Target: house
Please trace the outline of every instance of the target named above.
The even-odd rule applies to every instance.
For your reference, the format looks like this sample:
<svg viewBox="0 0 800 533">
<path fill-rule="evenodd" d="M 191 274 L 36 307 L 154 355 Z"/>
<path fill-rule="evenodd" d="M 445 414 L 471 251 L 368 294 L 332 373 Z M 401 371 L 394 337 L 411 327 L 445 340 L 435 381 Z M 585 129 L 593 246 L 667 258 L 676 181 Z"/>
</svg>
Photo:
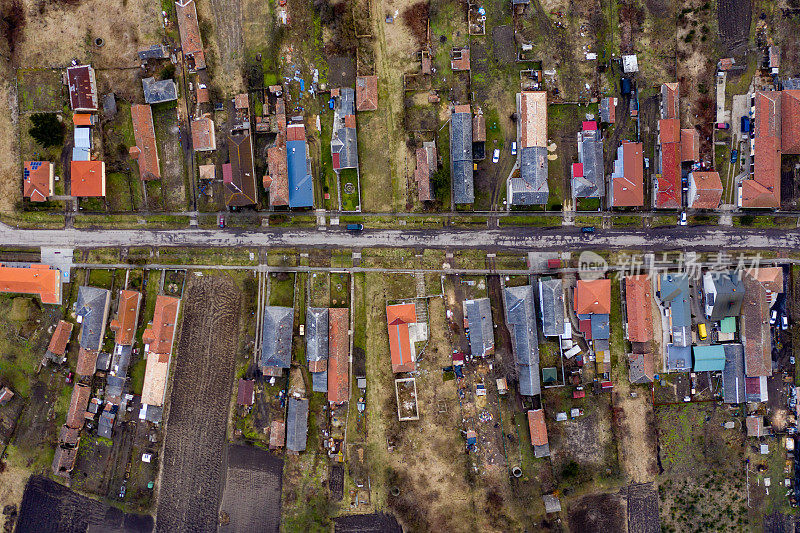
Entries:
<svg viewBox="0 0 800 533">
<path fill-rule="evenodd" d="M 627 338 L 633 344 L 649 344 L 654 340 L 653 324 L 653 315 L 652 308 L 653 302 L 650 278 L 648 275 L 625 276 L 625 292 L 627 316 Z"/>
<path fill-rule="evenodd" d="M 7 404 L 13 398 L 14 394 L 8 387 L 3 387 L 0 391 L 0 406 Z"/>
<path fill-rule="evenodd" d="M 723 370 L 723 401 L 727 404 L 737 404 L 746 402 L 744 363 L 744 349 L 741 343 L 727 343 L 722 345 L 725 355 L 725 362 Z"/>
<path fill-rule="evenodd" d="M 270 426 L 270 431 L 269 448 L 273 450 L 284 447 L 286 439 L 286 423 L 282 420 L 273 420 Z"/>
<path fill-rule="evenodd" d="M 80 347 L 75 371 L 78 376 L 92 376 L 96 372 L 97 360 L 99 352 L 96 350 Z"/>
<path fill-rule="evenodd" d="M 745 179 L 740 184 L 738 204 L 744 208 L 780 208 L 781 196 L 780 181 L 782 102 L 782 93 L 777 91 L 757 91 L 754 96 L 755 104 L 755 116 L 754 139 L 751 143 L 752 159 L 752 178 Z"/>
<path fill-rule="evenodd" d="M 655 207 L 661 209 L 681 208 L 681 163 L 680 122 L 678 118 L 663 118 L 658 122 L 659 128 L 659 146 L 658 171 L 654 179 L 654 195 Z"/>
<path fill-rule="evenodd" d="M 349 359 L 350 355 L 349 346 L 349 308 L 329 308 L 329 333 L 328 337 L 329 347 L 327 391 L 328 401 L 332 404 L 340 404 L 348 401 L 350 388 L 349 375 Z"/>
<path fill-rule="evenodd" d="M 745 294 L 745 287 L 740 272 L 726 271 L 727 272 L 707 272 L 703 277 L 703 289 L 705 304 L 705 316 L 712 321 L 719 321 L 726 317 L 737 317 L 741 314 L 741 310 Z"/>
<path fill-rule="evenodd" d="M 308 150 L 304 126 L 302 123 L 287 125 L 286 155 L 287 159 L 286 169 L 288 182 L 288 203 L 290 208 L 309 207 L 314 206 L 313 178 L 311 172 L 311 162 L 308 156 Z"/>
<path fill-rule="evenodd" d="M 5 266 L 0 262 L 0 292 L 34 294 L 39 296 L 43 304 L 61 304 L 62 298 L 61 274 L 59 270 L 43 264 L 32 264 L 27 267 L 22 266 L 18 267 Z"/>
<path fill-rule="evenodd" d="M 60 364 L 66 361 L 66 349 L 71 336 L 73 327 L 72 323 L 60 320 L 55 329 L 52 336 L 45 355 L 46 358 L 58 364 Z"/>
<path fill-rule="evenodd" d="M 170 365 L 171 353 L 173 347 L 180 304 L 180 299 L 163 295 L 158 295 L 155 304 L 153 320 L 147 327 L 142 336 L 142 340 L 147 358 L 141 398 L 141 403 L 148 406 L 148 415 L 150 411 L 150 406 L 159 407 L 163 405 Z"/>
<path fill-rule="evenodd" d="M 742 304 L 740 337 L 744 347 L 745 363 L 745 374 L 748 378 L 755 377 L 766 377 L 772 375 L 772 343 L 770 331 L 769 316 L 770 309 L 775 303 L 778 294 L 783 292 L 784 281 L 782 268 L 778 267 L 758 268 L 754 274 L 744 274 L 743 279 L 747 301 Z"/>
<path fill-rule="evenodd" d="M 600 100 L 599 112 L 601 123 L 614 124 L 615 122 L 615 116 L 618 99 L 614 97 L 605 97 Z"/>
<path fill-rule="evenodd" d="M 596 279 L 594 280 L 578 280 L 574 294 L 574 309 L 578 320 L 579 330 L 583 335 L 587 342 L 591 341 L 591 347 L 594 352 L 598 374 L 610 373 L 610 349 L 609 345 L 610 331 L 610 297 L 611 287 L 609 279 Z"/>
<path fill-rule="evenodd" d="M 527 415 L 531 439 L 532 444 L 534 448 L 534 454 L 536 458 L 548 457 L 550 454 L 547 431 L 543 409 L 527 410 Z"/>
<path fill-rule="evenodd" d="M 747 437 L 758 437 L 767 436 L 772 434 L 771 429 L 764 424 L 764 416 L 747 416 L 746 419 Z"/>
<path fill-rule="evenodd" d="M 724 349 L 722 345 L 705 345 L 701 346 L 694 346 L 693 349 L 694 360 L 693 371 L 698 372 L 704 371 L 721 372 L 724 370 L 726 358 Z"/>
<path fill-rule="evenodd" d="M 106 324 L 108 317 L 111 295 L 110 290 L 88 286 L 80 286 L 75 306 L 76 312 L 76 320 L 81 326 L 79 341 L 81 347 L 90 350 L 99 351 L 102 347 Z"/>
<path fill-rule="evenodd" d="M 106 185 L 105 162 L 101 161 L 80 161 L 72 160 L 70 167 L 71 195 L 77 197 L 105 197 L 106 193 Z"/>
<path fill-rule="evenodd" d="M 540 308 L 542 320 L 542 328 L 545 336 L 550 337 L 558 337 L 566 334 L 571 327 L 565 319 L 564 294 L 562 282 L 560 278 L 540 278 L 538 283 L 539 289 L 539 294 Z"/>
<path fill-rule="evenodd" d="M 63 477 L 68 478 L 70 473 L 74 468 L 78 454 L 78 447 L 68 447 L 59 445 L 55 448 L 55 452 L 52 465 L 53 474 Z"/>
<path fill-rule="evenodd" d="M 287 434 L 286 443 L 287 450 L 294 452 L 300 452 L 306 450 L 308 417 L 308 400 L 290 397 L 288 403 L 286 429 Z"/>
<path fill-rule="evenodd" d="M 213 120 L 208 115 L 191 121 L 192 146 L 195 151 L 211 151 L 216 150 L 215 128 Z"/>
<path fill-rule="evenodd" d="M 422 147 L 416 149 L 416 164 L 414 178 L 417 184 L 418 194 L 418 198 L 421 202 L 434 200 L 431 183 L 432 176 L 436 172 L 438 164 L 436 146 L 434 141 L 428 141 L 423 143 Z"/>
<path fill-rule="evenodd" d="M 679 92 L 679 86 L 678 82 L 674 82 L 670 83 L 664 83 L 661 87 L 661 94 L 660 113 L 661 119 L 675 119 L 679 118 L 680 101 Z"/>
<path fill-rule="evenodd" d="M 81 383 L 75 383 L 71 397 L 69 407 L 67 413 L 65 425 L 71 428 L 75 428 L 79 429 L 83 427 L 85 418 L 84 415 L 88 406 L 91 389 L 90 387 Z"/>
<path fill-rule="evenodd" d="M 245 130 L 236 130 L 228 134 L 229 163 L 227 169 L 223 166 L 223 181 L 225 188 L 226 205 L 230 207 L 237 207 L 253 205 L 257 203 L 256 177 L 254 167 L 252 141 L 249 131 Z"/>
<path fill-rule="evenodd" d="M 98 112 L 98 95 L 94 70 L 90 65 L 68 66 L 66 74 L 71 107 L 74 112 Z"/>
<path fill-rule="evenodd" d="M 165 59 L 169 58 L 169 50 L 165 45 L 161 44 L 154 44 L 145 49 L 137 51 L 137 55 L 140 60 L 144 62 L 150 59 Z"/>
<path fill-rule="evenodd" d="M 507 326 L 511 335 L 512 351 L 514 355 L 519 383 L 519 393 L 524 396 L 532 396 L 541 394 L 541 385 L 539 371 L 539 365 L 540 361 L 536 320 L 534 305 L 533 290 L 529 284 L 525 286 L 509 287 L 504 290 Z"/>
<path fill-rule="evenodd" d="M 471 354 L 476 357 L 484 357 L 494 353 L 494 328 L 491 311 L 491 305 L 488 298 L 479 298 L 481 299 L 467 300 L 464 301 L 465 321 L 468 325 L 468 332 Z"/>
<path fill-rule="evenodd" d="M 264 306 L 262 329 L 262 344 L 259 365 L 264 375 L 275 376 L 281 376 L 284 369 L 290 369 L 294 311 L 291 307 Z"/>
<path fill-rule="evenodd" d="M 355 95 L 357 111 L 372 111 L 377 110 L 378 92 L 378 78 L 375 74 L 370 76 L 358 76 L 356 79 L 356 88 Z"/>
<path fill-rule="evenodd" d="M 135 104 L 131 106 L 131 112 L 134 134 L 136 145 L 130 149 L 130 154 L 132 158 L 136 160 L 139 168 L 140 180 L 145 181 L 161 178 L 157 147 L 151 105 L 141 105 Z"/>
<path fill-rule="evenodd" d="M 181 47 L 190 72 L 206 68 L 202 40 L 199 26 L 197 16 L 196 6 L 194 0 L 176 0 L 176 13 L 181 41 Z"/>
<path fill-rule="evenodd" d="M 23 196 L 34 202 L 45 202 L 49 197 L 53 195 L 54 187 L 54 165 L 48 161 L 25 161 L 23 168 Z"/>
<path fill-rule="evenodd" d="M 456 71 L 470 71 L 470 49 L 466 47 L 463 48 L 454 48 L 451 52 L 451 70 Z"/>
<path fill-rule="evenodd" d="M 240 379 L 238 381 L 237 405 L 242 406 L 251 406 L 254 404 L 255 390 L 255 381 L 251 379 Z"/>
<path fill-rule="evenodd" d="M 580 176 L 573 175 L 572 184 L 572 198 L 601 198 L 605 196 L 605 179 L 603 159 L 603 142 L 600 131 L 595 121 L 583 121 L 582 130 L 578 134 L 578 157 L 583 170 Z"/>
<path fill-rule="evenodd" d="M 699 149 L 700 142 L 698 130 L 694 128 L 680 129 L 681 157 L 681 162 L 695 162 L 700 160 Z"/>
<path fill-rule="evenodd" d="M 177 100 L 178 96 L 176 83 L 172 79 L 156 80 L 154 77 L 142 78 L 143 91 L 146 104 L 157 104 Z"/>
<path fill-rule="evenodd" d="M 667 347 L 667 371 L 688 371 L 691 360 L 691 320 L 690 297 L 688 277 L 684 274 L 676 274 L 668 273 L 658 277 L 660 299 L 668 310 L 668 317 L 671 334 L 671 342 Z"/>
<path fill-rule="evenodd" d="M 628 354 L 629 370 L 629 381 L 634 384 L 647 384 L 653 382 L 655 374 L 653 353 L 650 351 L 642 353 L 634 353 Z"/>
<path fill-rule="evenodd" d="M 140 292 L 129 290 L 121 290 L 118 305 L 117 317 L 110 322 L 110 329 L 115 332 L 115 345 L 132 345 L 137 328 L 140 305 L 142 297 Z"/>
<path fill-rule="evenodd" d="M 623 140 L 617 150 L 617 157 L 614 162 L 613 172 L 609 181 L 609 196 L 613 207 L 636 207 L 643 206 L 644 200 L 644 181 L 643 144 Z"/>
<path fill-rule="evenodd" d="M 327 392 L 327 375 L 329 351 L 329 313 L 328 308 L 318 308 L 308 307 L 306 314 L 305 332 L 306 342 L 306 358 L 312 379 L 312 391 L 317 392 Z"/>
<path fill-rule="evenodd" d="M 386 307 L 391 360 L 393 373 L 412 372 L 416 370 L 416 353 L 414 343 L 411 338 L 417 322 L 415 303 L 393 304 Z"/>
<path fill-rule="evenodd" d="M 472 124 L 471 109 L 469 105 L 455 105 L 452 111 L 450 123 L 450 154 L 451 176 L 453 195 L 453 203 L 458 204 L 472 204 L 474 200 L 472 139 Z"/>
<path fill-rule="evenodd" d="M 517 123 L 517 132 L 519 176 L 512 174 L 507 183 L 509 203 L 513 205 L 546 205 L 549 198 L 547 146 L 547 93 L 543 91 L 524 91 L 516 94 L 516 101 L 518 118 Z"/>
<path fill-rule="evenodd" d="M 716 209 L 720 205 L 723 189 L 720 177 L 718 171 L 692 171 L 688 177 L 689 182 L 688 201 L 689 207 L 696 209 Z"/>
<path fill-rule="evenodd" d="M 331 151 L 333 171 L 349 168 L 358 168 L 357 136 L 355 110 L 355 93 L 353 89 L 348 87 L 333 90 L 331 95 L 335 97 L 334 120 L 332 130 Z"/>
</svg>

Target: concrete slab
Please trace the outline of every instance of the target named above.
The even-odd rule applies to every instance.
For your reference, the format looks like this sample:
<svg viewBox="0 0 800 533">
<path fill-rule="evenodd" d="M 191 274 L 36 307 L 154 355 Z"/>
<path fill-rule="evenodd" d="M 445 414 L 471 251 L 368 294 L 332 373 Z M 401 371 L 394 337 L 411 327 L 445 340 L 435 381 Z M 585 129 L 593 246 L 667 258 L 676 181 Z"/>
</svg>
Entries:
<svg viewBox="0 0 800 533">
<path fill-rule="evenodd" d="M 63 248 L 41 247 L 41 262 L 59 269 L 61 271 L 62 281 L 64 283 L 70 282 L 70 272 L 73 265 L 73 248 Z"/>
</svg>

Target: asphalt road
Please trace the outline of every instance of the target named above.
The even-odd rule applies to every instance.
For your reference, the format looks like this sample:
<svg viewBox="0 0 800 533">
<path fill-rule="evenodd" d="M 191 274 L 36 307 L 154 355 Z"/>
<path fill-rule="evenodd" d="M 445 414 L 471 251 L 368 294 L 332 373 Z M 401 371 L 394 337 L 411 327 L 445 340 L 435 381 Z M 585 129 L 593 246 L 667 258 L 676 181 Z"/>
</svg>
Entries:
<svg viewBox="0 0 800 533">
<path fill-rule="evenodd" d="M 614 249 L 667 250 L 683 249 L 702 250 L 800 250 L 800 231 L 770 228 L 717 227 L 670 227 L 646 229 L 625 228 L 602 230 L 586 239 L 577 228 L 521 228 L 453 230 L 433 229 L 413 230 L 367 229 L 357 234 L 338 227 L 321 229 L 269 228 L 258 231 L 229 229 L 139 230 L 74 229 L 42 230 L 15 229 L 0 223 L 0 245 L 15 246 L 88 247 L 147 246 L 172 247 L 202 246 L 209 247 L 237 247 L 348 248 L 393 247 L 472 249 L 500 251 Z"/>
</svg>

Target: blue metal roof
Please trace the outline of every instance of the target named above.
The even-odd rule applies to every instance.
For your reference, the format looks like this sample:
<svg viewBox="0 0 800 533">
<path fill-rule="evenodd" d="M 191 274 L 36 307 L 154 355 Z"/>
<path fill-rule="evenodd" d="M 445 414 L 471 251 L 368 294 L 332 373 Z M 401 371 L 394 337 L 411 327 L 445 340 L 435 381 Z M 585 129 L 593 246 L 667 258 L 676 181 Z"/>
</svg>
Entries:
<svg viewBox="0 0 800 533">
<path fill-rule="evenodd" d="M 307 152 L 306 141 L 287 141 L 287 170 L 289 185 L 289 204 L 291 208 L 302 207 L 309 207 L 313 206 L 313 182 L 312 177 L 308 171 Z"/>
</svg>

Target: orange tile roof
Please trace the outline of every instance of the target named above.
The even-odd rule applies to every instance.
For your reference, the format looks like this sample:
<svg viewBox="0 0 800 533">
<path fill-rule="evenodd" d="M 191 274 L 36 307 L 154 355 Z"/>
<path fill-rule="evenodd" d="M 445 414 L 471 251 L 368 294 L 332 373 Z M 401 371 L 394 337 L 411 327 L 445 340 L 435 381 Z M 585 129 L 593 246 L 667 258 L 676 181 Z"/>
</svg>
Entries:
<svg viewBox="0 0 800 533">
<path fill-rule="evenodd" d="M 529 426 L 532 445 L 537 446 L 548 445 L 548 437 L 543 408 L 536 410 L 529 410 L 527 414 Z"/>
<path fill-rule="evenodd" d="M 723 189 L 719 173 L 715 171 L 709 171 L 703 172 L 695 171 L 690 174 L 690 179 L 697 191 L 697 195 L 691 203 L 690 207 L 700 209 L 716 209 L 720 203 Z"/>
<path fill-rule="evenodd" d="M 698 130 L 691 128 L 680 130 L 681 154 L 681 161 L 700 161 L 699 151 L 700 139 Z"/>
<path fill-rule="evenodd" d="M 346 115 L 344 118 L 345 127 L 348 128 L 355 128 L 356 126 L 356 118 L 354 114 L 350 114 L 352 115 Z"/>
<path fill-rule="evenodd" d="M 286 141 L 302 141 L 306 140 L 304 125 L 305 124 L 299 123 L 288 124 L 286 131 Z"/>
<path fill-rule="evenodd" d="M 275 206 L 289 206 L 288 170 L 287 172 L 287 152 L 285 146 L 274 146 L 267 149 L 267 154 L 268 174 L 265 178 L 264 184 L 266 189 L 269 191 L 270 205 Z M 269 179 L 269 183 L 265 180 Z"/>
<path fill-rule="evenodd" d="M 249 99 L 247 93 L 239 93 L 234 98 L 234 107 L 237 109 L 249 109 Z"/>
<path fill-rule="evenodd" d="M 611 281 L 605 278 L 594 280 L 578 280 L 575 292 L 575 310 L 576 314 L 610 314 L 610 303 Z"/>
<path fill-rule="evenodd" d="M 664 83 L 662 86 L 662 105 L 666 114 L 665 118 L 679 118 L 679 86 L 678 82 L 673 82 L 671 83 Z"/>
<path fill-rule="evenodd" d="M 24 197 L 29 198 L 35 202 L 44 202 L 49 197 L 53 195 L 54 173 L 54 167 L 52 163 L 48 161 L 24 161 L 23 178 Z"/>
<path fill-rule="evenodd" d="M 214 123 L 212 119 L 208 117 L 203 117 L 192 121 L 191 125 L 192 139 L 192 144 L 195 151 L 208 151 L 216 149 L 216 141 Z"/>
<path fill-rule="evenodd" d="M 781 136 L 781 151 L 785 154 L 800 154 L 800 90 L 794 89 L 782 90 L 781 115 L 781 123 L 782 127 Z"/>
<path fill-rule="evenodd" d="M 89 386 L 79 383 L 75 383 L 71 397 L 70 406 L 68 410 L 65 425 L 71 428 L 83 428 L 85 418 L 84 416 L 88 405 L 91 390 Z"/>
<path fill-rule="evenodd" d="M 783 293 L 783 269 L 780 267 L 764 267 L 756 269 L 754 277 L 767 291 Z"/>
<path fill-rule="evenodd" d="M 140 150 L 136 158 L 139 170 L 141 180 L 145 180 L 157 179 L 161 177 L 159 163 L 153 119 L 152 110 L 150 105 L 142 105 L 136 104 L 131 106 L 131 113 L 136 146 Z"/>
<path fill-rule="evenodd" d="M 115 344 L 120 345 L 131 345 L 135 336 L 138 320 L 139 308 L 142 295 L 138 291 L 125 290 L 121 290 L 118 305 L 117 317 L 110 322 L 110 329 L 115 332 Z"/>
<path fill-rule="evenodd" d="M 744 347 L 745 365 L 745 372 L 748 377 L 772 376 L 770 326 L 768 320 L 770 303 L 765 290 L 758 280 L 749 275 L 744 275 L 743 280 L 747 297 L 742 307 L 740 334 Z"/>
<path fill-rule="evenodd" d="M 47 351 L 55 355 L 63 356 L 66 352 L 66 347 L 70 339 L 73 327 L 73 324 L 62 320 L 60 320 L 51 338 Z"/>
<path fill-rule="evenodd" d="M 197 17 L 196 6 L 194 0 L 178 0 L 176 3 L 176 12 L 181 40 L 181 46 L 184 56 L 194 57 L 194 65 L 196 69 L 200 69 L 205 68 L 205 64 L 202 40 Z"/>
<path fill-rule="evenodd" d="M 742 181 L 741 202 L 743 208 L 780 208 L 781 197 L 780 184 L 780 140 L 776 137 L 756 137 L 754 143 L 754 170 L 753 177 Z"/>
<path fill-rule="evenodd" d="M 105 163 L 102 161 L 71 161 L 71 195 L 78 197 L 104 197 L 106 193 L 106 186 Z"/>
<path fill-rule="evenodd" d="M 75 113 L 72 118 L 74 126 L 94 126 L 94 115 L 87 113 Z"/>
<path fill-rule="evenodd" d="M 486 142 L 486 125 L 485 118 L 482 112 L 477 112 L 473 117 L 472 130 L 473 138 L 473 142 Z"/>
<path fill-rule="evenodd" d="M 143 342 L 148 345 L 148 352 L 163 355 L 167 355 L 171 352 L 174 336 L 180 300 L 176 298 L 162 295 L 158 295 L 156 301 L 153 320 L 150 326 L 146 328 L 143 334 Z"/>
<path fill-rule="evenodd" d="M 402 304 L 390 305 L 386 307 L 387 315 L 387 321 L 390 344 L 390 349 L 392 364 L 392 369 L 394 373 L 415 371 L 416 365 L 412 352 L 412 346 L 410 340 L 408 325 L 416 322 L 416 306 L 412 303 L 407 304 Z"/>
<path fill-rule="evenodd" d="M 622 141 L 623 159 L 623 163 L 624 173 L 620 176 L 613 178 L 613 206 L 642 206 L 644 201 L 643 152 L 642 143 L 636 143 L 628 141 Z"/>
<path fill-rule="evenodd" d="M 625 276 L 626 305 L 628 324 L 628 337 L 631 342 L 650 342 L 653 338 L 652 290 L 649 275 Z"/>
<path fill-rule="evenodd" d="M 8 267 L 0 264 L 0 292 L 31 294 L 37 294 L 44 304 L 61 304 L 62 289 L 60 271 L 43 264 L 33 264 L 28 267 Z"/>
<path fill-rule="evenodd" d="M 274 420 L 270 426 L 270 436 L 269 445 L 270 449 L 274 449 L 285 446 L 285 422 L 282 420 Z"/>
<path fill-rule="evenodd" d="M 68 478 L 70 473 L 74 468 L 77 458 L 78 452 L 78 448 L 67 448 L 60 446 L 56 446 L 52 466 L 53 474 L 67 478 Z"/>
<path fill-rule="evenodd" d="M 532 92 L 528 91 L 520 92 L 519 99 L 519 114 L 520 144 L 519 149 L 536 146 L 544 148 L 547 144 L 547 93 L 543 91 Z"/>
<path fill-rule="evenodd" d="M 349 308 L 329 308 L 329 347 L 327 380 L 328 388 L 328 401 L 332 403 L 342 403 L 349 400 L 349 337 L 348 333 L 349 323 Z"/>
<path fill-rule="evenodd" d="M 80 347 L 76 367 L 76 373 L 80 376 L 93 376 L 96 370 L 98 354 L 98 350 L 91 350 Z"/>
<path fill-rule="evenodd" d="M 755 94 L 755 115 L 754 134 L 756 138 L 761 137 L 770 137 L 781 138 L 781 93 L 774 91 L 757 91 Z"/>
<path fill-rule="evenodd" d="M 680 120 L 676 118 L 672 118 L 668 119 L 659 119 L 659 135 L 661 144 L 672 143 L 677 143 L 681 141 L 680 137 L 681 133 L 680 126 Z"/>
<path fill-rule="evenodd" d="M 679 156 L 680 144 L 676 142 L 661 145 L 661 160 L 662 168 L 661 174 L 658 179 L 658 188 L 656 192 L 656 207 L 661 208 L 679 208 L 681 205 L 681 188 L 680 183 L 681 177 L 681 173 Z"/>
<path fill-rule="evenodd" d="M 356 107 L 357 111 L 370 111 L 377 110 L 378 94 L 378 77 L 374 75 L 372 76 L 360 76 L 356 78 Z"/>
</svg>

